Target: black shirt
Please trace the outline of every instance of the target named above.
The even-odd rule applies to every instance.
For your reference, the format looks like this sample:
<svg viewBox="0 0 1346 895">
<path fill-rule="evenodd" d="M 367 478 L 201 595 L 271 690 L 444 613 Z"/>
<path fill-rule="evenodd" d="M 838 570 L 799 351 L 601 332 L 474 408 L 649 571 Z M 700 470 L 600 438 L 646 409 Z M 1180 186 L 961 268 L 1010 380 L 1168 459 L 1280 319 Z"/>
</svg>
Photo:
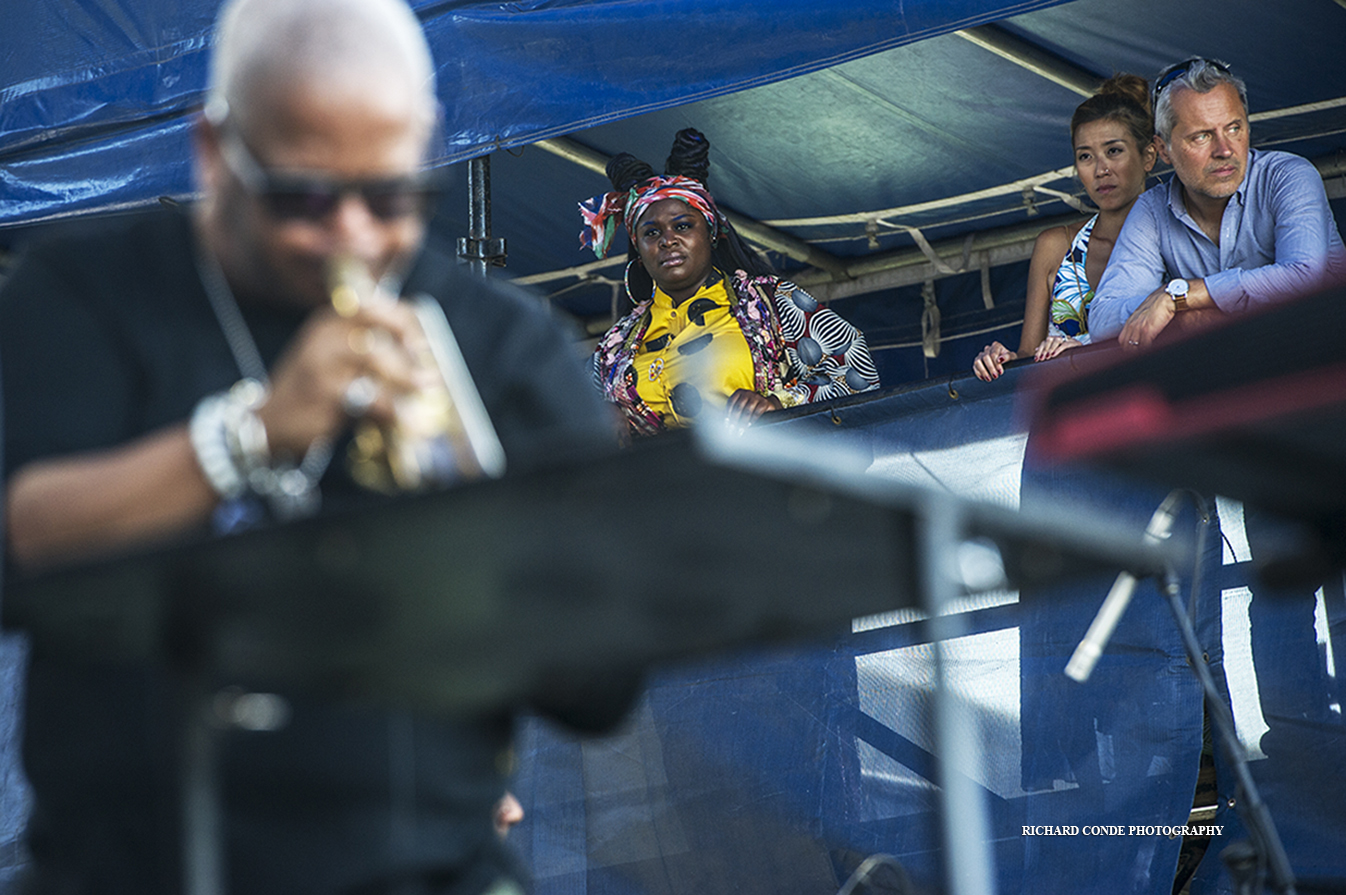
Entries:
<svg viewBox="0 0 1346 895">
<path fill-rule="evenodd" d="M 292 721 L 278 732 L 229 732 L 222 744 L 221 775 L 227 813 L 228 889 L 253 895 L 369 891 L 478 892 L 509 865 L 490 828 L 490 809 L 502 790 L 500 754 L 508 747 L 510 718 L 432 718 L 289 695 Z M 157 211 L 124 217 L 31 250 L 0 291 L 0 379 L 4 388 L 5 476 L 33 460 L 120 445 L 167 425 L 185 422 L 202 396 L 230 387 L 241 376 L 194 265 L 192 229 L 181 213 Z M 55 661 L 35 653 L 30 671 L 24 759 L 37 802 L 29 833 L 36 866 L 32 888 L 45 892 L 150 893 L 179 891 L 176 691 L 167 675 L 155 667 L 107 667 Z M 511 472 L 552 459 L 602 451 L 612 442 L 612 419 L 590 386 L 564 329 L 531 298 L 506 284 L 472 278 L 446 256 L 427 248 L 409 275 L 406 292 L 427 292 L 440 300 L 501 439 Z M 272 364 L 304 320 L 302 312 L 251 303 L 243 315 L 267 365 Z M 335 461 L 321 483 L 325 499 L 356 493 Z"/>
</svg>

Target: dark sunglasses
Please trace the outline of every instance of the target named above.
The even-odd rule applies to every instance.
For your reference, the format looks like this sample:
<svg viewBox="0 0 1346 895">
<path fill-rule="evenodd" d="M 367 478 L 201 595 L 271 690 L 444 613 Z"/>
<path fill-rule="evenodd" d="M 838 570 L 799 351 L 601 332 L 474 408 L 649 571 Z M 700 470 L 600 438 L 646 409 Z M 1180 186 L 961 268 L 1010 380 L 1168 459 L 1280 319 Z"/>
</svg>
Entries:
<svg viewBox="0 0 1346 895">
<path fill-rule="evenodd" d="M 1225 74 L 1230 74 L 1230 67 L 1225 63 L 1219 60 L 1206 57 L 1194 56 L 1166 68 L 1160 73 L 1155 82 L 1152 93 L 1152 105 L 1156 104 L 1163 89 L 1190 70 L 1192 66 L 1198 62 L 1203 62 Z"/>
<path fill-rule="evenodd" d="M 269 171 L 260 164 L 240 136 L 231 131 L 225 133 L 221 141 L 221 153 L 226 165 L 247 191 L 258 199 L 271 217 L 277 220 L 319 222 L 333 213 L 345 195 L 358 194 L 370 213 L 381 221 L 389 222 L 427 214 L 440 190 L 439 178 L 430 172 L 420 172 L 391 178 L 348 180 L 328 178 L 318 175 Z"/>
</svg>

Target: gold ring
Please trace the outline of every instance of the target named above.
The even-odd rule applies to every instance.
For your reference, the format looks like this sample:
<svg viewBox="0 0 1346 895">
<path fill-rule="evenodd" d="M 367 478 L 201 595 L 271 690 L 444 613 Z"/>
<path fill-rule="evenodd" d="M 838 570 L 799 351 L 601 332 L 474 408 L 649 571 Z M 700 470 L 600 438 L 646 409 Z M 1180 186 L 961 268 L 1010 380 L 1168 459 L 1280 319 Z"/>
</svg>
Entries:
<svg viewBox="0 0 1346 895">
<path fill-rule="evenodd" d="M 353 327 L 348 332 L 347 337 L 348 345 L 351 351 L 358 355 L 364 355 L 370 353 L 372 346 L 371 334 L 368 328 L 364 327 Z"/>
<path fill-rule="evenodd" d="M 343 282 L 332 291 L 331 300 L 333 306 L 338 314 L 343 317 L 350 317 L 357 313 L 361 306 L 361 299 L 355 288 L 348 283 Z"/>
</svg>

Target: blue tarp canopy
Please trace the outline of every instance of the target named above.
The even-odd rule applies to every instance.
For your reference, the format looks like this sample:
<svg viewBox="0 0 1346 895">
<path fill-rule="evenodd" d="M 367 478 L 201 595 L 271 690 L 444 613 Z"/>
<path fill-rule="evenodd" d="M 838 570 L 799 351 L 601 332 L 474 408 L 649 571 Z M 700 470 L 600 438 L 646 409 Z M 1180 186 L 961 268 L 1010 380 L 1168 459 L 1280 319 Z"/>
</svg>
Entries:
<svg viewBox="0 0 1346 895">
<path fill-rule="evenodd" d="M 414 2 L 437 58 L 446 122 L 446 145 L 439 161 L 450 162 L 804 74 L 970 25 L 1053 5 L 1063 0 L 921 0 L 896 3 L 886 0 L 830 5 L 804 0 L 607 2 L 603 0 L 543 0 L 509 3 L 450 2 Z M 217 0 L 165 3 L 86 0 L 12 10 L 26 22 L 22 42 L 14 31 L 0 67 L 0 161 L 4 166 L 5 200 L 0 222 L 13 223 L 152 200 L 159 195 L 189 192 L 186 133 L 203 91 Z"/>
<path fill-rule="evenodd" d="M 1284 0 L 1275 4 L 1213 0 L 1025 0 L 863 0 L 842 4 L 805 0 L 621 0 L 557 0 L 527 3 L 416 2 L 436 55 L 447 124 L 443 164 L 491 152 L 495 234 L 509 240 L 507 275 L 527 277 L 565 309 L 602 326 L 621 264 L 561 274 L 594 259 L 578 250 L 576 202 L 607 189 L 605 177 L 554 153 L 556 138 L 599 160 L 627 150 L 660 167 L 676 130 L 689 125 L 712 140 L 712 187 L 722 205 L 763 223 L 794 247 L 771 241 L 774 262 L 867 330 L 886 385 L 967 369 L 973 353 L 992 338 L 1017 341 L 1027 249 L 1043 223 L 1078 216 L 1061 198 L 1083 195 L 1070 176 L 1069 117 L 1087 85 L 1120 70 L 1147 74 L 1195 52 L 1223 58 L 1248 82 L 1255 145 L 1297 151 L 1340 173 L 1346 141 L 1346 71 L 1327 50 L 1332 37 L 1346 32 L 1346 8 L 1326 0 Z M 18 225 L 62 215 L 130 206 L 190 193 L 188 129 L 203 86 L 215 0 L 174 3 L 103 0 L 31 5 L 8 0 L 24 29 L 12 31 L 0 63 L 0 240 L 14 242 Z M 449 239 L 467 234 L 466 174 L 455 169 L 436 229 Z M 922 355 L 923 283 L 930 278 L 942 317 L 940 356 Z M 959 276 L 932 269 L 916 248 L 911 227 L 919 228 Z"/>
</svg>

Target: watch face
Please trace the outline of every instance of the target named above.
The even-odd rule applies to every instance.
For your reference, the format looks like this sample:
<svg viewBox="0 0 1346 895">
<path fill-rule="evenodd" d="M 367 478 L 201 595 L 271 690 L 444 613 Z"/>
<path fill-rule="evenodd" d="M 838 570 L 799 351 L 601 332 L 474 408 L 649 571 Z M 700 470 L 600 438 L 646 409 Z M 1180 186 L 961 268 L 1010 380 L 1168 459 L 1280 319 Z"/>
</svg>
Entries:
<svg viewBox="0 0 1346 895">
<path fill-rule="evenodd" d="M 1189 283 L 1184 279 L 1173 279 L 1165 286 L 1165 291 L 1172 296 L 1185 296 L 1189 290 Z"/>
</svg>

